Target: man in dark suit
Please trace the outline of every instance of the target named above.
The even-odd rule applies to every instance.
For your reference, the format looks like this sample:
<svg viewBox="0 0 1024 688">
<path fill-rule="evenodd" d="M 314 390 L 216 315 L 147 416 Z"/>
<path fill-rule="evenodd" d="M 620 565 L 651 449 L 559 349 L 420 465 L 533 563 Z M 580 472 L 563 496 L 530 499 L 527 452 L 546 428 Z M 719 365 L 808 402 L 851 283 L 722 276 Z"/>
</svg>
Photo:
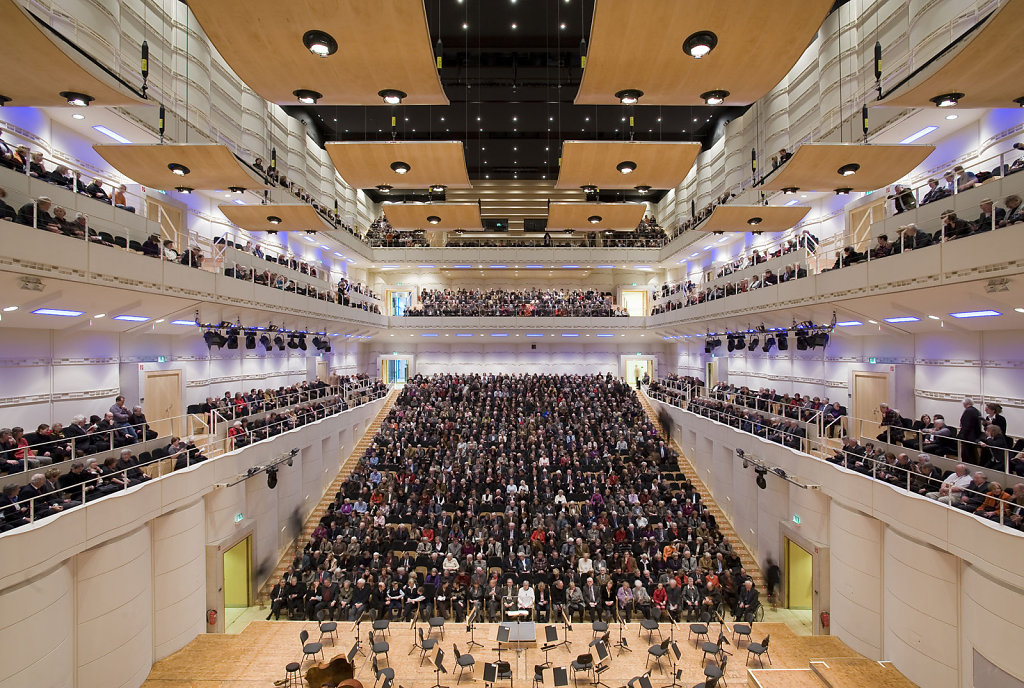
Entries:
<svg viewBox="0 0 1024 688">
<path fill-rule="evenodd" d="M 980 212 L 979 218 L 975 222 L 975 233 L 989 231 L 996 227 L 1001 225 L 1006 216 L 1006 212 L 1003 208 L 995 207 L 992 199 L 986 198 L 979 203 Z"/>
<path fill-rule="evenodd" d="M 304 599 L 306 596 L 306 586 L 296 575 L 292 575 L 289 580 L 284 589 L 284 599 L 289 611 L 289 618 L 294 619 L 298 619 L 300 614 L 303 610 Z"/>
<path fill-rule="evenodd" d="M 1006 226 L 1024 221 L 1024 204 L 1022 204 L 1020 196 L 1012 194 L 1005 198 L 1004 202 L 1007 207 L 1007 213 L 1000 224 L 1000 226 Z"/>
<path fill-rule="evenodd" d="M 893 246 L 895 253 L 909 251 L 928 246 L 932 244 L 932 237 L 924 232 L 920 232 L 915 224 L 912 223 L 901 228 L 901 240 L 896 242 Z"/>
<path fill-rule="evenodd" d="M 20 501 L 25 502 L 25 506 L 33 509 L 35 519 L 47 517 L 63 511 L 63 506 L 54 502 L 54 500 L 46 486 L 46 477 L 40 473 L 32 475 L 29 483 L 21 488 L 18 496 Z M 34 500 L 34 507 L 29 507 L 29 500 Z"/>
<path fill-rule="evenodd" d="M 736 606 L 733 613 L 735 619 L 744 621 L 750 623 L 753 619 L 753 615 L 756 610 L 758 604 L 759 592 L 754 586 L 752 580 L 748 579 L 744 582 L 738 594 Z"/>
<path fill-rule="evenodd" d="M 601 596 L 600 590 L 594 584 L 593 577 L 588 577 L 583 588 L 583 594 L 584 604 L 590 616 L 592 622 L 598 620 L 601 610 L 600 608 Z"/>
<path fill-rule="evenodd" d="M 977 448 L 976 443 L 982 438 L 982 415 L 978 409 L 974 407 L 972 398 L 964 398 L 963 403 L 964 410 L 961 416 L 957 438 L 973 444 L 960 443 L 961 449 L 960 453 L 961 459 L 970 463 L 976 463 Z"/>
</svg>

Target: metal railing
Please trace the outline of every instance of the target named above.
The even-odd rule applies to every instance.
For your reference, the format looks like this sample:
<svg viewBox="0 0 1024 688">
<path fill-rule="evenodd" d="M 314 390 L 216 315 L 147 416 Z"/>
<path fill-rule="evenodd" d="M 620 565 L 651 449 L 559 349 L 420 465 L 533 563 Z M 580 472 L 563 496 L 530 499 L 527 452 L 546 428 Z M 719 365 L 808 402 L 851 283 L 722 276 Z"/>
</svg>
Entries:
<svg viewBox="0 0 1024 688">
<path fill-rule="evenodd" d="M 827 461 L 918 494 L 927 495 L 940 495 L 944 479 L 922 473 L 919 466 L 925 463 L 931 464 L 926 454 L 901 465 L 887 461 L 885 457 L 879 458 L 844 451 L 830 446 L 824 436 L 816 438 L 805 437 L 772 427 L 768 427 L 752 418 L 702 405 L 702 400 L 696 399 L 683 406 L 670 401 L 659 400 L 683 410 L 733 428 L 795 449 L 813 459 Z M 1004 498 L 981 493 L 968 487 L 957 491 L 970 500 L 964 503 L 979 506 L 976 515 L 1006 525 L 1014 511 L 1021 509 L 1024 505 Z M 1013 515 L 1012 526 L 1021 527 L 1020 515 Z M 979 508 L 987 504 L 993 508 L 984 511 Z M 983 473 L 984 469 L 976 467 L 975 473 Z M 1004 493 L 1009 486 L 1000 484 Z"/>
<path fill-rule="evenodd" d="M 91 464 L 99 462 L 92 458 L 85 459 L 82 473 L 88 473 L 81 483 L 64 488 L 43 484 L 44 494 L 3 504 L 0 508 L 0 521 L 7 530 L 13 529 L 122 491 L 153 479 L 158 479 L 175 471 L 184 469 L 209 459 L 204 452 L 214 448 L 215 439 L 202 444 L 182 443 L 172 451 L 169 444 L 166 455 L 154 456 L 146 463 L 138 462 L 129 467 L 105 471 Z M 305 425 L 373 402 L 387 395 L 393 387 L 379 385 L 375 383 L 369 393 L 359 404 L 348 406 L 338 403 L 320 415 L 307 415 L 282 420 L 264 427 L 266 436 L 257 437 L 249 446 Z"/>
</svg>

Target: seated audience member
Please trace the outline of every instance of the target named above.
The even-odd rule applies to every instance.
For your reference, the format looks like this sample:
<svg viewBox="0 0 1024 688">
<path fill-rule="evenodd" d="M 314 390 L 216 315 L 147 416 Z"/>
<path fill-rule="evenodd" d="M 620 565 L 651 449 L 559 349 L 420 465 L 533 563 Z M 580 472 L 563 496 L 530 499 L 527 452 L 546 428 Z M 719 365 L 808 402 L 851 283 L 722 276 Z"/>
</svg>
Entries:
<svg viewBox="0 0 1024 688">
<path fill-rule="evenodd" d="M 972 478 L 965 464 L 958 464 L 952 473 L 943 480 L 938 490 L 926 493 L 926 497 L 937 500 L 945 504 L 954 504 L 959 502 L 963 491 L 972 483 Z"/>
<path fill-rule="evenodd" d="M 45 169 L 43 156 L 42 152 L 32 152 L 30 159 L 30 176 L 44 179 L 48 179 L 48 174 Z"/>
<path fill-rule="evenodd" d="M 20 503 L 20 486 L 13 483 L 4 485 L 0 500 L 0 531 L 5 531 L 20 527 L 28 524 L 30 515 L 28 506 L 24 503 Z"/>
<path fill-rule="evenodd" d="M 936 231 L 932 238 L 935 243 L 952 240 L 968 236 L 972 233 L 971 225 L 964 220 L 960 219 L 954 211 L 950 210 L 946 210 L 941 214 L 942 227 Z"/>
<path fill-rule="evenodd" d="M 890 243 L 886 234 L 880 234 L 877 239 L 876 246 L 872 248 L 870 253 L 872 259 L 877 259 L 886 257 L 893 253 L 893 245 Z"/>
<path fill-rule="evenodd" d="M 113 199 L 113 203 L 116 207 L 135 213 L 136 211 L 134 207 L 128 205 L 126 194 L 126 185 L 120 184 L 114 192 Z"/>
<path fill-rule="evenodd" d="M 48 452 L 44 454 L 40 454 L 33 448 L 29 446 L 28 440 L 25 436 L 23 428 L 17 426 L 10 429 L 11 437 L 11 441 L 14 447 L 13 458 L 20 461 L 28 461 L 29 468 L 35 468 L 41 465 L 48 465 L 53 463 L 53 459 Z"/>
<path fill-rule="evenodd" d="M 920 205 L 924 205 L 941 199 L 949 196 L 949 192 L 947 188 L 940 185 L 937 179 L 932 178 L 928 180 L 929 189 L 922 199 Z"/>
<path fill-rule="evenodd" d="M 911 490 L 921 495 L 926 495 L 942 483 L 942 471 L 936 466 L 929 461 L 927 455 L 921 455 L 918 458 L 914 472 L 911 478 Z"/>
<path fill-rule="evenodd" d="M 917 208 L 917 203 L 912 190 L 901 184 L 896 184 L 893 193 L 890 197 L 894 200 L 895 212 L 897 214 Z"/>
<path fill-rule="evenodd" d="M 955 453 L 954 433 L 945 423 L 943 418 L 937 415 L 933 422 L 932 431 L 923 435 L 923 445 L 919 448 L 924 452 L 930 454 L 945 455 L 951 453 Z"/>
<path fill-rule="evenodd" d="M 5 199 L 7 195 L 6 191 L 2 188 L 0 188 L 0 220 L 7 220 L 12 222 L 16 222 L 18 217 L 17 213 L 13 207 L 6 203 Z"/>
<path fill-rule="evenodd" d="M 130 449 L 124 449 L 120 452 L 120 456 L 114 468 L 118 471 L 123 471 L 129 482 L 129 486 L 133 486 L 150 480 L 150 476 L 142 471 L 138 458 L 134 456 Z"/>
<path fill-rule="evenodd" d="M 1007 517 L 1007 503 L 1014 497 L 1009 493 L 1004 491 L 1000 483 L 993 481 L 988 484 L 984 499 L 981 504 L 973 511 L 977 515 L 989 519 L 998 521 L 1001 515 Z"/>
<path fill-rule="evenodd" d="M 59 232 L 60 228 L 58 223 L 54 219 L 49 212 L 52 206 L 52 202 L 50 198 L 46 196 L 40 196 L 35 201 L 24 204 L 18 211 L 18 222 L 24 225 L 50 231 Z"/>
<path fill-rule="evenodd" d="M 989 482 L 984 473 L 980 471 L 976 471 L 971 478 L 971 482 L 960 492 L 959 499 L 955 499 L 949 503 L 965 511 L 974 512 L 982 505 L 987 496 Z"/>
<path fill-rule="evenodd" d="M 78 235 L 76 232 L 74 223 L 67 220 L 66 211 L 63 207 L 57 206 L 53 208 L 53 216 L 61 234 L 74 238 L 84 238 L 84 234 Z"/>
<path fill-rule="evenodd" d="M 162 251 L 158 235 L 152 233 L 142 245 L 142 251 L 144 255 L 154 257 L 160 257 Z"/>
<path fill-rule="evenodd" d="M 161 254 L 164 260 L 175 262 L 180 258 L 177 251 L 174 247 L 174 243 L 170 238 L 163 241 Z"/>
<path fill-rule="evenodd" d="M 9 169 L 15 168 L 15 153 L 11 146 L 1 138 L 4 131 L 0 130 L 0 165 Z"/>
<path fill-rule="evenodd" d="M 61 476 L 58 481 L 60 488 L 69 494 L 75 495 L 80 500 L 83 496 L 87 502 L 101 495 L 99 489 L 101 482 L 99 478 L 86 470 L 85 462 L 77 460 L 72 463 L 69 472 Z"/>
<path fill-rule="evenodd" d="M 914 250 L 928 246 L 933 243 L 932 238 L 929 234 L 919 231 L 916 225 L 912 223 L 899 228 L 901 240 L 895 244 L 895 249 L 902 252 Z"/>
<path fill-rule="evenodd" d="M 84 415 L 78 415 L 73 418 L 72 423 L 65 428 L 65 435 L 73 441 L 76 455 L 81 455 L 94 453 L 108 447 L 104 447 L 102 438 L 94 434 L 95 432 Z"/>
<path fill-rule="evenodd" d="M 960 165 L 956 165 L 953 170 L 956 178 L 956 185 L 957 193 L 961 193 L 974 187 L 978 184 L 978 178 L 973 172 L 967 171 Z"/>
<path fill-rule="evenodd" d="M 71 171 L 66 165 L 58 165 L 54 170 L 49 173 L 46 180 L 55 185 L 61 186 L 69 190 L 73 190 L 75 180 Z"/>
<path fill-rule="evenodd" d="M 136 429 L 131 423 L 131 414 L 125 406 L 125 399 L 123 395 L 118 395 L 115 399 L 114 403 L 108 410 L 114 422 L 114 426 L 119 429 L 124 431 L 125 435 L 133 441 L 138 441 L 139 435 Z"/>
<path fill-rule="evenodd" d="M 103 181 L 99 178 L 94 178 L 86 188 L 84 193 L 93 198 L 109 204 L 110 202 L 110 197 L 103 188 Z"/>
<path fill-rule="evenodd" d="M 31 476 L 29 483 L 22 487 L 19 492 L 19 501 L 24 502 L 36 520 L 54 515 L 64 510 L 64 504 L 57 494 L 52 493 L 48 486 L 46 476 L 40 472 Z"/>
<path fill-rule="evenodd" d="M 172 437 L 172 441 L 167 448 L 168 457 L 175 459 L 173 470 L 180 470 L 187 467 L 208 460 L 193 443 L 185 441 L 177 437 Z"/>
<path fill-rule="evenodd" d="M 1020 195 L 1012 194 L 1003 199 L 1007 209 L 1005 216 L 999 226 L 1005 226 L 1018 223 L 1024 221 L 1024 208 L 1022 205 Z"/>
<path fill-rule="evenodd" d="M 974 222 L 974 232 L 981 232 L 989 231 L 997 226 L 1002 226 L 1006 213 L 1004 209 L 998 207 L 994 207 L 993 201 L 986 198 L 979 203 L 980 212 L 979 218 Z"/>
<path fill-rule="evenodd" d="M 991 423 L 984 429 L 985 435 L 978 443 L 980 448 L 979 459 L 980 465 L 997 470 L 1003 470 L 1006 463 L 1006 452 L 1011 448 L 1011 444 L 998 425 Z"/>
<path fill-rule="evenodd" d="M 101 448 L 120 448 L 135 441 L 132 437 L 128 435 L 126 426 L 119 427 L 116 422 L 112 413 L 108 411 L 102 418 L 94 421 L 95 431 L 102 443 Z"/>
<path fill-rule="evenodd" d="M 71 444 L 60 434 L 55 436 L 49 424 L 39 424 L 35 432 L 26 434 L 25 438 L 36 453 L 50 458 L 54 462 L 61 462 L 71 457 Z"/>
</svg>

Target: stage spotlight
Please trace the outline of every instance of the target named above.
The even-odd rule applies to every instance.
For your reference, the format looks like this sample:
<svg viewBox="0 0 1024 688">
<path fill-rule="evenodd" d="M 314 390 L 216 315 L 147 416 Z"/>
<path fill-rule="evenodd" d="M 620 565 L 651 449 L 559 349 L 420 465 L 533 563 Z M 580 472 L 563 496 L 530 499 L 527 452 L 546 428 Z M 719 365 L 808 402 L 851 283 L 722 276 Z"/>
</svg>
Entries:
<svg viewBox="0 0 1024 688">
<path fill-rule="evenodd" d="M 298 343 L 298 347 L 300 350 L 307 351 L 307 345 L 306 341 L 305 334 L 299 336 Z"/>
<path fill-rule="evenodd" d="M 733 352 L 736 348 L 735 340 L 732 334 L 729 334 L 727 338 L 727 348 L 729 352 Z"/>
<path fill-rule="evenodd" d="M 245 339 L 245 343 L 246 349 L 251 350 L 256 348 L 256 337 L 254 332 L 247 332 Z"/>
<path fill-rule="evenodd" d="M 297 349 L 298 345 L 295 334 L 291 334 L 287 344 L 288 348 L 293 349 Z"/>
<path fill-rule="evenodd" d="M 782 332 L 778 334 L 776 339 L 777 343 L 777 347 L 779 351 L 784 351 L 788 350 L 788 333 Z"/>
<path fill-rule="evenodd" d="M 755 481 L 757 485 L 760 489 L 766 489 L 767 484 L 766 481 L 765 476 L 767 472 L 767 469 L 763 467 L 755 467 L 756 478 Z"/>
<path fill-rule="evenodd" d="M 264 347 L 266 351 L 270 351 L 273 345 L 268 335 L 264 334 L 259 339 L 260 344 Z"/>
<path fill-rule="evenodd" d="M 735 336 L 735 349 L 739 351 L 743 350 L 746 346 L 745 335 L 741 333 Z"/>
<path fill-rule="evenodd" d="M 274 337 L 273 343 L 277 346 L 279 351 L 285 350 L 285 343 L 284 339 L 280 334 Z"/>
<path fill-rule="evenodd" d="M 278 472 L 277 468 L 272 467 L 266 469 L 267 477 L 267 485 L 269 489 L 273 489 L 277 486 L 278 478 L 277 476 Z"/>
<path fill-rule="evenodd" d="M 829 333 L 821 331 L 811 337 L 812 343 L 812 348 L 821 347 L 819 348 L 824 348 L 827 344 L 829 340 Z"/>
<path fill-rule="evenodd" d="M 214 330 L 206 331 L 203 336 L 208 348 L 216 347 L 221 348 L 227 343 L 227 338 L 223 336 L 220 332 Z"/>
<path fill-rule="evenodd" d="M 751 337 L 749 342 L 747 346 L 748 351 L 752 352 L 756 350 L 760 342 L 759 337 L 755 335 Z"/>
<path fill-rule="evenodd" d="M 226 341 L 228 349 L 238 349 L 239 345 L 239 330 L 235 328 L 228 329 Z"/>
<path fill-rule="evenodd" d="M 776 340 L 774 336 L 769 335 L 766 339 L 764 344 L 762 347 L 762 352 L 768 353 L 776 344 Z"/>
</svg>

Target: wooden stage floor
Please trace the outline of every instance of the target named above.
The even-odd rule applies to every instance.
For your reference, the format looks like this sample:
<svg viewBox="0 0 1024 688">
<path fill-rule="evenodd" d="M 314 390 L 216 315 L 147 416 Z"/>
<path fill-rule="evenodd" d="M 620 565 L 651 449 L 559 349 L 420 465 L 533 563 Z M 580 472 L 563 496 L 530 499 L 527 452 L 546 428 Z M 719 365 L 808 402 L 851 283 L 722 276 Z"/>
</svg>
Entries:
<svg viewBox="0 0 1024 688">
<path fill-rule="evenodd" d="M 142 688 L 248 688 L 272 686 L 274 681 L 283 678 L 285 665 L 302 657 L 298 633 L 305 628 L 315 641 L 319 635 L 314 622 L 284 621 L 252 621 L 241 634 L 205 634 L 197 637 L 182 650 L 156 663 Z M 771 668 L 808 670 L 811 659 L 842 658 L 865 660 L 839 640 L 829 636 L 798 636 L 782 623 L 756 623 L 753 636 L 758 643 L 770 632 Z M 435 684 L 432 666 L 419 663 L 419 650 L 410 655 L 414 632 L 407 623 L 396 623 L 391 626 L 389 660 L 396 673 L 395 685 L 405 688 L 429 688 Z M 618 638 L 617 626 L 611 628 L 611 665 L 600 679 L 613 688 L 618 688 L 645 671 L 650 642 L 645 631 L 640 637 L 638 623 L 628 624 L 623 634 L 632 653 L 613 647 Z M 702 653 L 692 640 L 687 642 L 687 624 L 679 624 L 674 635 L 684 656 L 678 666 L 684 671 L 678 685 L 688 688 L 703 682 Z M 471 676 L 468 671 L 458 685 L 482 688 L 483 663 L 496 660 L 495 644 L 496 624 L 477 624 L 475 637 L 484 647 L 472 648 L 477 667 Z M 513 664 L 514 685 L 531 686 L 535 665 L 545 661 L 539 644 L 524 648 L 520 657 L 514 651 L 502 650 L 502 659 Z M 553 666 L 567 666 L 577 655 L 588 652 L 592 634 L 590 623 L 574 624 L 569 636 L 571 647 L 561 646 L 549 652 Z M 453 643 L 465 654 L 469 637 L 464 625 L 448 623 L 441 646 L 445 651 L 445 664 L 450 674 L 441 676 L 441 685 L 451 688 L 456 686 Z M 745 666 L 747 642 L 741 639 L 739 646 L 725 646 L 730 653 L 726 676 L 729 686 L 757 685 L 748 674 L 747 668 L 760 668 L 755 657 Z M 326 659 L 348 652 L 354 641 L 353 623 L 341 622 L 337 647 L 325 640 Z M 375 682 L 368 658 L 356 656 L 356 677 L 368 688 Z M 651 679 L 655 688 L 672 683 L 672 662 L 663 660 L 661 669 L 654 668 Z M 831 683 L 833 688 L 883 685 L 872 682 Z M 764 687 L 780 685 L 769 672 L 761 672 Z M 792 686 L 805 685 L 795 674 L 786 672 Z M 904 678 L 902 683 L 884 683 L 888 686 L 914 686 Z M 711 625 L 711 640 L 717 639 L 718 625 Z M 818 682 L 805 684 L 823 688 L 828 683 L 816 678 Z M 731 624 L 725 624 L 726 635 L 732 641 Z M 591 682 L 581 676 L 578 685 L 583 688 Z M 368 626 L 362 625 L 364 644 Z M 563 627 L 558 625 L 559 639 L 563 638 Z M 309 660 L 303 664 L 303 672 L 311 664 Z M 538 635 L 543 637 L 543 629 L 538 625 Z M 662 627 L 668 639 L 668 626 Z"/>
</svg>

